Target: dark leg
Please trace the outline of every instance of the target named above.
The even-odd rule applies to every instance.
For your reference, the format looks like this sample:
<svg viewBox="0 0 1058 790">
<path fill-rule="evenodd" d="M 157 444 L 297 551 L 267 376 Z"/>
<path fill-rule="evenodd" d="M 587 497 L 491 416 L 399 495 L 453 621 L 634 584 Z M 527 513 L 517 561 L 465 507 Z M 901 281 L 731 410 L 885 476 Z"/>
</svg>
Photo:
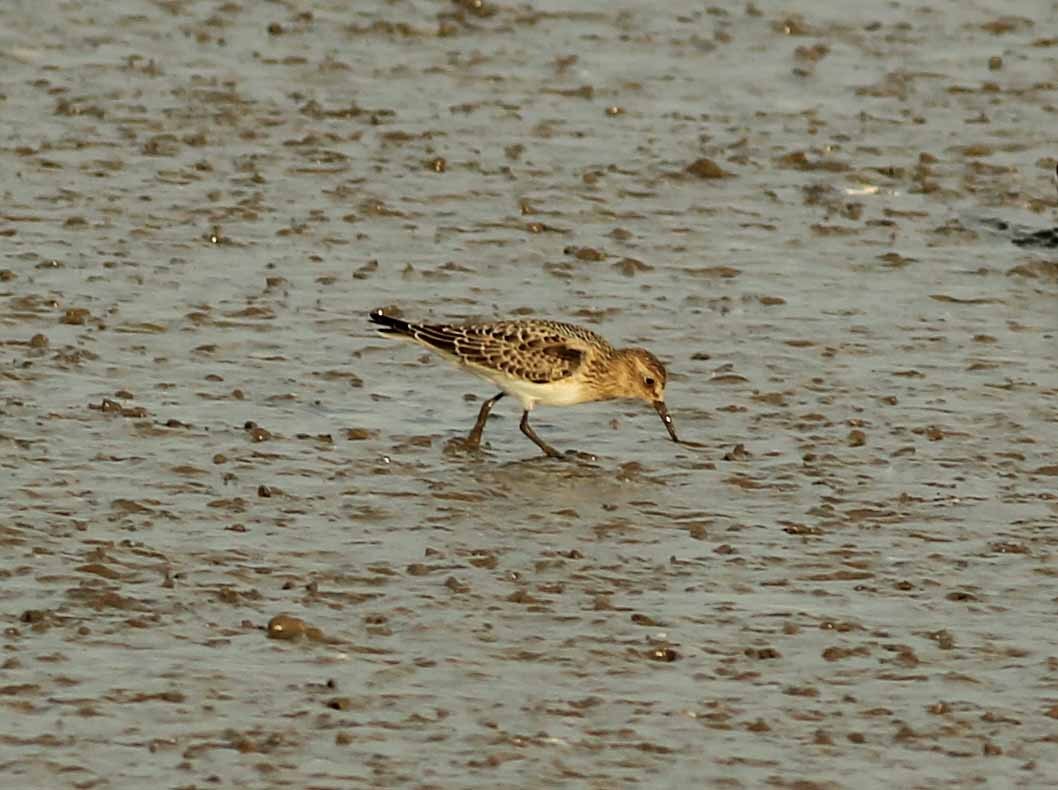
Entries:
<svg viewBox="0 0 1058 790">
<path fill-rule="evenodd" d="M 480 448 L 480 443 L 483 431 L 488 418 L 493 407 L 497 401 L 504 397 L 505 393 L 503 392 L 484 402 L 479 412 L 475 425 L 465 441 L 465 446 L 467 449 L 476 450 Z"/>
<path fill-rule="evenodd" d="M 519 427 L 522 432 L 536 444 L 547 456 L 555 458 L 564 458 L 559 452 L 539 438 L 528 423 L 529 411 L 524 411 Z"/>
</svg>

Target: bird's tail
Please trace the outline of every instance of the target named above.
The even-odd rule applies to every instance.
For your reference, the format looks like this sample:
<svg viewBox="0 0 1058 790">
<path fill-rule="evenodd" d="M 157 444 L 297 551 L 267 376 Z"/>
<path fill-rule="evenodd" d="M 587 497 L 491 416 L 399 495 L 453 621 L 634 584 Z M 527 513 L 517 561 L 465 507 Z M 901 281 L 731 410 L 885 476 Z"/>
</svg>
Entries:
<svg viewBox="0 0 1058 790">
<path fill-rule="evenodd" d="M 463 337 L 458 329 L 445 325 L 422 324 L 412 323 L 384 314 L 381 309 L 376 309 L 369 314 L 370 319 L 380 334 L 390 337 L 405 338 L 443 354 L 458 354 L 457 344 Z"/>
</svg>

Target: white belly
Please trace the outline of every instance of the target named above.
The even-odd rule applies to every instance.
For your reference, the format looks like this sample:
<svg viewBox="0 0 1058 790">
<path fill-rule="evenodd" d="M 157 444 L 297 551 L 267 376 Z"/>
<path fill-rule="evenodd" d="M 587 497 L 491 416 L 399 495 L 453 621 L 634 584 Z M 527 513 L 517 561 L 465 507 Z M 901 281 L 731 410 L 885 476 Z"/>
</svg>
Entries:
<svg viewBox="0 0 1058 790">
<path fill-rule="evenodd" d="M 582 384 L 573 378 L 552 383 L 536 383 L 510 377 L 491 371 L 487 373 L 472 369 L 473 372 L 497 385 L 505 392 L 518 399 L 526 410 L 532 410 L 536 404 L 561 406 L 581 403 L 593 400 L 590 394 Z"/>
</svg>

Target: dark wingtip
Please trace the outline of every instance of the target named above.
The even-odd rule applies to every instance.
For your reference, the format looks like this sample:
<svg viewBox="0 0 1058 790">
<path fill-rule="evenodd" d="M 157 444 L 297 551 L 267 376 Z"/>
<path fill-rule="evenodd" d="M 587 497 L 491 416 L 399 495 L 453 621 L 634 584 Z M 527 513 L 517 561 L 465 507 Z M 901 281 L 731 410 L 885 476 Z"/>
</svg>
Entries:
<svg viewBox="0 0 1058 790">
<path fill-rule="evenodd" d="M 383 333 L 403 333 L 408 332 L 410 328 L 408 323 L 400 319 L 385 314 L 381 308 L 373 310 L 369 314 L 369 318 L 372 323 L 380 327 L 379 331 Z"/>
</svg>

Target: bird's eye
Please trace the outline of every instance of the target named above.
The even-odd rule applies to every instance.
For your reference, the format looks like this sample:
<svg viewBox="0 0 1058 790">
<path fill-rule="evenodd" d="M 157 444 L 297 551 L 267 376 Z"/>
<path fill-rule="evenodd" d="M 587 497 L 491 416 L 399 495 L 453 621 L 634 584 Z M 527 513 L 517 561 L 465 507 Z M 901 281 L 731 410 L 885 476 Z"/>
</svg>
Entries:
<svg viewBox="0 0 1058 790">
<path fill-rule="evenodd" d="M 650 388 L 654 387 L 656 383 L 655 379 L 651 377 L 646 377 L 644 381 L 645 385 Z"/>
</svg>

